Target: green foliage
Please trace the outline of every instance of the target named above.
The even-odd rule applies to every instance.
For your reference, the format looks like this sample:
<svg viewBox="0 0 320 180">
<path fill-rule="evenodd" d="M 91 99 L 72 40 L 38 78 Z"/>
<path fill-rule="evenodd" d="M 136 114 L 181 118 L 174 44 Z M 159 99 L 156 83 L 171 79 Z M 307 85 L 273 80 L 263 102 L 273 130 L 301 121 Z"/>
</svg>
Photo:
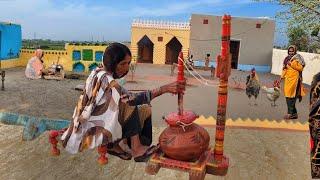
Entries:
<svg viewBox="0 0 320 180">
<path fill-rule="evenodd" d="M 31 40 L 24 39 L 23 41 L 22 39 L 22 48 L 25 49 L 35 49 L 40 48 L 44 50 L 64 50 L 66 41 L 52 41 L 48 39 L 46 40 L 41 39 Z"/>
<path fill-rule="evenodd" d="M 320 27 L 318 27 L 311 32 L 311 36 L 318 36 L 319 34 Z"/>
<path fill-rule="evenodd" d="M 289 45 L 290 44 L 296 45 L 299 51 L 307 51 L 308 49 L 308 36 L 307 32 L 303 29 L 299 27 L 294 27 L 288 30 Z"/>
<path fill-rule="evenodd" d="M 106 41 L 104 42 L 93 42 L 83 41 L 71 42 L 62 40 L 58 41 L 56 41 L 48 39 L 23 39 L 22 42 L 22 48 L 25 49 L 35 49 L 40 48 L 44 50 L 65 50 L 65 44 L 68 43 L 71 45 L 81 45 L 85 46 L 88 45 L 101 46 L 105 46 L 111 43 L 111 42 Z"/>
<path fill-rule="evenodd" d="M 320 24 L 320 0 L 252 0 L 258 2 L 267 2 L 279 4 L 284 7 L 281 11 L 277 13 L 276 18 L 284 21 L 288 23 L 288 29 L 291 31 L 297 31 L 297 33 L 302 33 L 293 28 L 299 28 L 304 30 L 309 38 L 302 38 L 302 40 L 307 41 L 308 49 L 313 48 L 312 52 L 320 47 L 320 36 L 319 32 Z M 290 35 L 290 32 L 287 34 Z M 287 36 L 290 38 L 294 38 Z M 304 42 L 300 43 L 303 44 Z"/>
<path fill-rule="evenodd" d="M 313 30 L 320 27 L 320 5 L 319 0 L 255 0 L 253 1 L 263 2 L 267 2 L 276 3 L 284 6 L 285 7 L 283 11 L 279 12 L 278 13 L 276 17 L 277 17 L 286 21 L 288 21 L 289 27 L 295 26 L 299 26 L 305 28 L 309 28 L 307 29 Z"/>
</svg>

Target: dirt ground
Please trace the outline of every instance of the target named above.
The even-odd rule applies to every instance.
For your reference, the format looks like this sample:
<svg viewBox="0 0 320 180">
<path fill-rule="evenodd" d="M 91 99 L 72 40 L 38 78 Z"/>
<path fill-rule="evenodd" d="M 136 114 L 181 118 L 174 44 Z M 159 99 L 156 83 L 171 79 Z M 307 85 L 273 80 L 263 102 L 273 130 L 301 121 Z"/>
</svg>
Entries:
<svg viewBox="0 0 320 180">
<path fill-rule="evenodd" d="M 0 124 L 0 179 L 126 179 L 187 179 L 186 173 L 165 169 L 161 169 L 156 176 L 151 176 L 144 173 L 145 164 L 131 161 L 123 161 L 115 157 L 110 157 L 108 166 L 102 167 L 95 162 L 98 156 L 97 151 L 91 150 L 72 156 L 63 150 L 60 157 L 50 157 L 49 152 L 48 134 L 44 134 L 34 141 L 21 142 L 22 127 L 16 126 L 11 126 Z M 308 143 L 309 136 L 307 132 L 294 132 L 270 130 L 235 129 L 227 127 L 225 135 L 225 154 L 230 157 L 231 164 L 227 176 L 219 177 L 207 175 L 205 179 L 310 179 L 310 169 Z M 75 86 L 84 82 L 84 80 L 71 80 L 67 79 L 62 81 L 34 80 L 28 80 L 24 78 L 24 69 L 20 68 L 6 69 L 5 91 L 0 91 L 0 111 L 13 112 L 35 116 L 64 119 L 71 119 L 72 113 L 80 92 L 73 90 Z M 262 92 L 258 99 L 258 106 L 250 106 L 244 91 L 235 89 L 229 88 L 227 117 L 233 118 L 270 119 L 281 120 L 286 111 L 285 98 L 281 97 L 277 103 L 277 107 L 273 108 Z M 198 114 L 208 116 L 216 116 L 217 87 L 208 87 L 201 84 L 187 74 L 189 84 L 184 99 L 184 109 L 191 109 Z M 170 75 L 170 66 L 142 65 L 138 64 L 135 79 L 136 83 L 126 83 L 127 89 L 136 90 L 151 89 L 176 79 Z M 161 117 L 170 112 L 177 110 L 177 96 L 166 94 L 152 101 L 153 110 L 154 142 L 156 142 L 161 132 L 166 126 Z M 304 98 L 302 102 L 297 104 L 300 119 L 294 121 L 306 122 L 308 111 L 308 98 Z M 247 73 L 237 71 L 233 71 L 230 83 L 234 80 L 244 82 Z M 259 74 L 262 83 L 269 84 L 278 77 L 268 74 Z M 214 128 L 207 128 L 211 136 L 211 144 L 214 144 Z M 204 77 L 210 78 L 209 72 L 199 71 Z M 212 83 L 217 83 L 217 80 L 212 80 Z"/>
</svg>

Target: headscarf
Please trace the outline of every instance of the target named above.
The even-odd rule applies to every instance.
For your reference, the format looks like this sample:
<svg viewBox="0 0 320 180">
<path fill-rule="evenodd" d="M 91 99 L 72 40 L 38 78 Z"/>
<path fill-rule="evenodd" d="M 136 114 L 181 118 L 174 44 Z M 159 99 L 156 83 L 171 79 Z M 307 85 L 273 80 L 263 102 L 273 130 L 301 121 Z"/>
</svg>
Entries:
<svg viewBox="0 0 320 180">
<path fill-rule="evenodd" d="M 41 59 L 43 55 L 43 51 L 40 49 L 36 49 L 34 56 L 35 56 L 41 60 Z"/>
<path fill-rule="evenodd" d="M 255 77 L 256 73 L 256 72 L 255 68 L 252 68 L 251 71 L 252 77 Z"/>
<path fill-rule="evenodd" d="M 294 45 L 290 45 L 288 48 L 288 54 L 286 58 L 285 58 L 283 62 L 283 66 L 285 67 L 292 58 L 295 54 L 296 56 L 297 51 L 297 47 Z M 289 54 L 289 50 L 292 49 L 294 50 L 294 54 L 292 55 Z"/>
<path fill-rule="evenodd" d="M 295 59 L 304 67 L 305 66 L 305 62 L 303 57 L 299 54 L 295 54 L 291 59 Z"/>
<path fill-rule="evenodd" d="M 34 55 L 28 62 L 25 72 L 26 77 L 30 79 L 37 79 L 41 78 L 41 70 L 44 69 L 43 63 L 42 59 L 41 59 L 43 55 L 43 51 L 41 49 L 37 49 L 34 54 Z"/>
</svg>

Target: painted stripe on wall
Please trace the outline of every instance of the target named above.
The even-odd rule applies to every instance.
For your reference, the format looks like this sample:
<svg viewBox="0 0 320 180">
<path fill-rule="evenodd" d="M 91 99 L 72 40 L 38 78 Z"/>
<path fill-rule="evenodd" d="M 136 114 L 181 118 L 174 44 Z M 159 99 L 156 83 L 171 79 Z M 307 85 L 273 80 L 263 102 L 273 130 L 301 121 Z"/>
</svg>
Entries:
<svg viewBox="0 0 320 180">
<path fill-rule="evenodd" d="M 255 68 L 257 72 L 271 72 L 271 66 L 265 65 L 260 65 L 244 64 L 238 64 L 238 68 L 236 69 L 244 71 L 249 71 L 253 68 Z M 198 67 L 204 67 L 205 65 L 205 61 L 199 60 L 195 60 L 194 63 L 195 66 Z M 210 61 L 209 63 L 209 67 L 213 66 L 216 67 L 216 61 Z"/>
<path fill-rule="evenodd" d="M 204 67 L 205 65 L 205 61 L 199 60 L 195 60 L 194 62 L 194 66 L 199 67 Z M 216 62 L 214 61 L 215 62 L 211 61 L 209 63 L 209 67 L 214 66 L 212 67 L 216 67 Z"/>
<path fill-rule="evenodd" d="M 258 72 L 271 72 L 271 66 L 264 65 L 266 66 L 260 65 L 255 65 L 249 64 L 251 65 L 242 64 L 238 64 L 238 70 L 246 71 L 250 71 L 252 68 L 256 68 L 254 69 Z"/>
</svg>

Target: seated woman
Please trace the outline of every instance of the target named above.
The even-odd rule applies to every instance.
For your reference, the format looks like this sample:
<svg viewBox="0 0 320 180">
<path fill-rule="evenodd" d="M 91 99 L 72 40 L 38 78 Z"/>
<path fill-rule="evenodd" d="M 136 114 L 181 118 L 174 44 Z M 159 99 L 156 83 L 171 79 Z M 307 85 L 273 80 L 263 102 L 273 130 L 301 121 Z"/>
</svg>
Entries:
<svg viewBox="0 0 320 180">
<path fill-rule="evenodd" d="M 47 71 L 45 69 L 42 58 L 43 58 L 44 55 L 42 50 L 41 49 L 37 49 L 35 52 L 35 54 L 28 62 L 25 72 L 26 77 L 30 79 L 39 79 L 45 74 L 47 74 Z"/>
<path fill-rule="evenodd" d="M 123 159 L 128 160 L 134 157 L 135 162 L 145 162 L 157 148 L 156 146 L 150 146 L 152 142 L 152 127 L 150 101 L 155 98 L 165 93 L 176 93 L 185 89 L 185 84 L 176 82 L 162 86 L 159 88 L 139 93 L 130 93 L 118 84 L 115 80 L 124 77 L 128 72 L 132 57 L 129 49 L 125 45 L 118 43 L 113 43 L 106 48 L 103 57 L 103 66 L 92 71 L 86 82 L 83 93 L 80 97 L 74 112 L 73 119 L 69 127 L 62 136 L 63 145 L 68 152 L 75 153 L 80 152 L 88 148 L 94 148 L 100 146 L 107 146 L 109 154 L 115 155 Z M 119 145 L 120 141 L 126 141 L 131 149 L 131 154 L 124 151 Z"/>
</svg>

